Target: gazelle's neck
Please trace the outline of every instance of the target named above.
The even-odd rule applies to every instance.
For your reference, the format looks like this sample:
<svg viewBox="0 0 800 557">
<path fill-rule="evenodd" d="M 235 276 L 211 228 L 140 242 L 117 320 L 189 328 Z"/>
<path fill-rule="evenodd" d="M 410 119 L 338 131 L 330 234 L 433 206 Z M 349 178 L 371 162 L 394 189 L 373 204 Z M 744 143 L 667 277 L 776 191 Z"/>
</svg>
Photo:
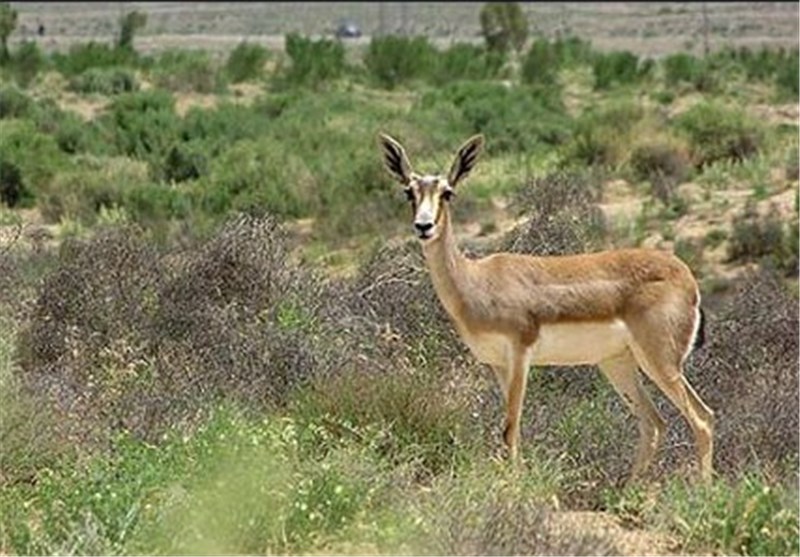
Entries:
<svg viewBox="0 0 800 557">
<path fill-rule="evenodd" d="M 441 209 L 442 213 L 438 224 L 440 231 L 436 238 L 423 243 L 423 252 L 429 268 L 433 284 L 438 296 L 448 313 L 454 317 L 463 310 L 463 292 L 467 276 L 466 269 L 468 261 L 458 248 L 452 228 L 448 206 L 444 205 Z"/>
</svg>

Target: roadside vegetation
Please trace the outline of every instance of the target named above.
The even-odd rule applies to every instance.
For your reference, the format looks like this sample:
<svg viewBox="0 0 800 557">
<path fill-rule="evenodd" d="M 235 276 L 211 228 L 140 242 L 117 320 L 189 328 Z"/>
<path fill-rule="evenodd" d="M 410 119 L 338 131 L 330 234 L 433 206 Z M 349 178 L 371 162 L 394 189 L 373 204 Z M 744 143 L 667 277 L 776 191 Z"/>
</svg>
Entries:
<svg viewBox="0 0 800 557">
<path fill-rule="evenodd" d="M 680 52 L 655 62 L 628 52 L 598 52 L 585 39 L 531 37 L 512 5 L 482 14 L 486 45 L 458 44 L 441 51 L 423 37 L 375 37 L 359 58 L 338 41 L 289 35 L 282 53 L 244 42 L 221 60 L 202 51 L 172 50 L 144 57 L 133 46 L 146 17 L 127 13 L 116 42 L 76 44 L 68 52 L 45 54 L 34 41 L 0 49 L 0 554 L 218 554 L 222 553 L 557 554 L 687 553 L 789 555 L 798 553 L 798 127 L 775 117 L 776 107 L 798 106 L 798 51 L 720 50 L 702 59 Z M 403 193 L 384 175 L 374 138 L 379 130 L 399 137 L 423 170 L 446 169 L 457 146 L 473 132 L 487 135 L 487 154 L 453 205 L 459 231 L 480 224 L 463 244 L 473 254 L 504 250 L 543 255 L 654 244 L 677 252 L 700 277 L 707 317 L 706 346 L 692 355 L 686 368 L 692 383 L 717 414 L 715 478 L 707 487 L 695 484 L 691 434 L 672 406 L 658 394 L 654 399 L 671 426 L 654 468 L 644 483 L 626 487 L 637 427 L 609 385 L 592 369 L 532 369 L 523 432 L 524 467 L 515 470 L 501 461 L 502 403 L 491 373 L 477 364 L 458 340 L 430 285 L 418 245 L 410 236 Z M 582 527 L 577 510 L 603 514 L 620 530 Z M 629 547 L 619 532 L 646 533 L 644 545 Z M 1 3 L 0 30 L 14 23 L 8 3 Z"/>
</svg>

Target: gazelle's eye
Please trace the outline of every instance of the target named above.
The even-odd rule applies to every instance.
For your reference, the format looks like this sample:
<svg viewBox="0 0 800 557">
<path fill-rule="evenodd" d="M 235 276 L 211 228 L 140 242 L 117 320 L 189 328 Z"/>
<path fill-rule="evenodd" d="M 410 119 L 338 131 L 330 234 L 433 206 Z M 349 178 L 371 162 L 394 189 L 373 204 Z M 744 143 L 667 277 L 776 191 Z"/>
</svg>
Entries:
<svg viewBox="0 0 800 557">
<path fill-rule="evenodd" d="M 454 196 L 454 191 L 449 189 L 447 189 L 442 192 L 441 196 L 443 200 L 449 202 Z"/>
<path fill-rule="evenodd" d="M 409 201 L 414 201 L 414 199 L 415 199 L 413 190 L 410 188 L 406 188 L 405 187 L 404 192 L 406 196 Z"/>
</svg>

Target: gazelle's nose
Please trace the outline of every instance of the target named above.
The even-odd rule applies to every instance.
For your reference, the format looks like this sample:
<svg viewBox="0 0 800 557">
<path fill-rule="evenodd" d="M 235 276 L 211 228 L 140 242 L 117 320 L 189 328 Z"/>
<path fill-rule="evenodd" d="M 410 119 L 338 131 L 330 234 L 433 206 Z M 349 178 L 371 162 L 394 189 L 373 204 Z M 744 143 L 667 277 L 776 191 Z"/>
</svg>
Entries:
<svg viewBox="0 0 800 557">
<path fill-rule="evenodd" d="M 424 235 L 431 230 L 434 226 L 432 222 L 415 222 L 414 225 L 420 235 Z"/>
</svg>

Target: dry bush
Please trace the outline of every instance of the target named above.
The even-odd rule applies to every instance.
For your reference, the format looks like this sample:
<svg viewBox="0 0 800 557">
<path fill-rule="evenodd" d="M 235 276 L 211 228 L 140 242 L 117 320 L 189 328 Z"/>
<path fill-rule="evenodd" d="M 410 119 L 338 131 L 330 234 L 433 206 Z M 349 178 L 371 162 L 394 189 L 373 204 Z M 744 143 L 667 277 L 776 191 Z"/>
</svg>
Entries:
<svg viewBox="0 0 800 557">
<path fill-rule="evenodd" d="M 313 377 L 339 371 L 357 359 L 358 350 L 349 350 L 352 327 L 337 308 L 337 299 L 319 278 L 291 264 L 281 229 L 272 218 L 240 217 L 231 221 L 207 243 L 189 246 L 181 252 L 158 249 L 134 229 L 104 231 L 90 241 L 74 241 L 63 246 L 56 269 L 44 279 L 28 323 L 21 336 L 20 362 L 28 388 L 50 402 L 60 417 L 64 439 L 103 442 L 113 431 L 126 430 L 153 440 L 171 425 L 195 423 L 210 407 L 211 400 L 232 399 L 251 407 L 282 404 L 293 390 Z"/>
<path fill-rule="evenodd" d="M 405 342 L 431 356 L 445 361 L 463 359 L 467 352 L 435 292 L 420 247 L 416 241 L 409 241 L 397 246 L 389 246 L 378 249 L 361 267 L 352 288 L 352 305 L 354 313 L 362 315 L 382 328 L 386 336 L 398 335 Z"/>
<path fill-rule="evenodd" d="M 466 393 L 469 375 L 454 372 L 463 364 L 464 347 L 458 342 L 433 290 L 417 249 L 382 250 L 368 263 L 355 281 L 327 281 L 293 262 L 284 232 L 273 217 L 239 217 L 228 222 L 207 242 L 188 239 L 182 249 L 156 247 L 138 229 L 126 228 L 100 232 L 92 239 L 65 243 L 53 270 L 43 281 L 21 336 L 19 358 L 26 386 L 59 415 L 60 439 L 102 446 L 114 432 L 125 430 L 154 441 L 170 427 L 190 427 L 200 422 L 216 401 L 231 400 L 253 409 L 285 405 L 301 386 L 314 385 L 326 394 L 319 402 L 334 411 L 346 398 L 341 389 L 324 389 L 346 376 L 361 385 L 372 379 L 397 384 L 397 400 L 385 403 L 386 423 L 399 420 L 429 424 L 433 435 L 444 435 L 425 405 L 401 400 L 405 382 L 424 384 L 430 393 Z M 475 398 L 457 403 L 455 412 L 471 404 Z M 423 370 L 410 375 L 403 371 Z"/>
<path fill-rule="evenodd" d="M 729 478 L 738 478 L 741 472 L 750 468 L 760 468 L 768 472 L 782 470 L 785 465 L 790 465 L 796 474 L 798 459 L 799 401 L 797 362 L 798 358 L 798 302 L 778 277 L 766 269 L 748 274 L 740 283 L 736 293 L 719 311 L 709 315 L 706 332 L 706 344 L 690 358 L 687 373 L 700 395 L 716 413 L 715 445 L 715 469 Z"/>
<path fill-rule="evenodd" d="M 598 205 L 601 193 L 600 175 L 595 172 L 561 171 L 539 178 L 535 178 L 519 191 L 514 203 L 521 213 L 529 216 L 528 220 L 508 233 L 498 246 L 498 250 L 537 255 L 560 255 L 581 253 L 602 247 L 606 235 L 604 215 Z"/>
</svg>

